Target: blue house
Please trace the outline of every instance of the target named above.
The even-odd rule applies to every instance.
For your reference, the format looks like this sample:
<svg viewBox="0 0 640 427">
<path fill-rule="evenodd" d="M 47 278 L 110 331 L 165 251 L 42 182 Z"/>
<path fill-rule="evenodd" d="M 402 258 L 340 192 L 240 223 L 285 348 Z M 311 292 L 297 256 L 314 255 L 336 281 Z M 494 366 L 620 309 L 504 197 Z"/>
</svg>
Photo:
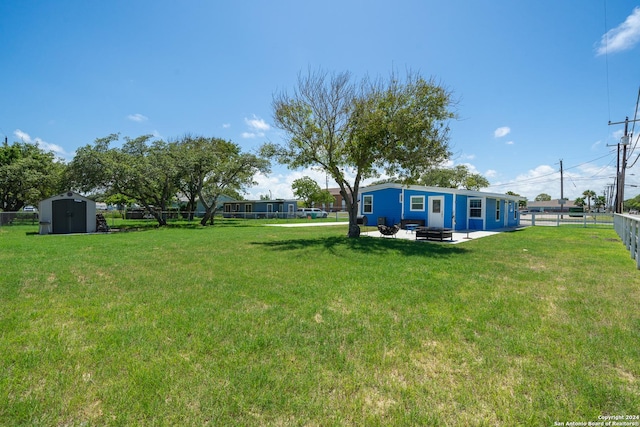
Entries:
<svg viewBox="0 0 640 427">
<path fill-rule="evenodd" d="M 519 226 L 520 220 L 518 209 L 518 202 L 522 198 L 505 194 L 487 193 L 467 190 L 420 186 L 389 183 L 362 188 L 359 207 L 361 215 L 368 225 L 377 224 L 391 225 L 398 224 L 404 225 L 410 223 L 432 227 L 447 228 L 460 231 L 465 230 L 493 230 Z"/>
<path fill-rule="evenodd" d="M 296 214 L 297 204 L 297 200 L 290 200 L 276 199 L 278 200 L 228 201 L 223 202 L 223 217 L 228 218 L 242 218 L 246 219 L 267 218 L 294 218 Z"/>
</svg>

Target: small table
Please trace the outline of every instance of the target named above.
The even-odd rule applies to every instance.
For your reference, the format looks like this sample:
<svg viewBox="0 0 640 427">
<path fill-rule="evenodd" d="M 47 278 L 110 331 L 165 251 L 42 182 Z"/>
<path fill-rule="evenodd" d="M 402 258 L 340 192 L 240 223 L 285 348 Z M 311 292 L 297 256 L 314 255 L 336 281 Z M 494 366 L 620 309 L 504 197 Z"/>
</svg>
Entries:
<svg viewBox="0 0 640 427">
<path fill-rule="evenodd" d="M 407 223 L 406 225 L 405 223 L 405 228 L 411 233 L 413 233 L 419 225 L 420 224 L 411 223 Z"/>
</svg>

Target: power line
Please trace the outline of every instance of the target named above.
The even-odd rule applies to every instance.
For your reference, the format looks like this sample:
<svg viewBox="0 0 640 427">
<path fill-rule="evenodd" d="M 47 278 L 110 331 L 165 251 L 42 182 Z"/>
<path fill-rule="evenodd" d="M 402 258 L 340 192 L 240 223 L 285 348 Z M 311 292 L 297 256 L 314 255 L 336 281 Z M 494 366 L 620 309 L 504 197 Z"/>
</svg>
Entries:
<svg viewBox="0 0 640 427">
<path fill-rule="evenodd" d="M 520 184 L 525 183 L 532 183 L 530 182 L 553 176 L 559 173 L 559 171 L 555 171 L 550 173 L 534 177 L 518 180 L 511 181 L 506 183 L 498 184 L 492 184 L 491 187 L 502 187 Z M 563 168 L 564 171 L 570 170 L 601 159 L 609 156 L 615 152 L 612 150 L 607 154 L 588 161 L 572 166 L 568 168 Z M 542 182 L 536 182 L 539 184 L 549 182 L 554 182 L 555 179 L 551 180 L 546 180 Z M 609 163 L 600 170 L 602 170 L 614 160 L 612 159 Z M 592 175 L 592 177 L 597 175 Z M 583 179 L 588 179 L 587 177 Z"/>
</svg>

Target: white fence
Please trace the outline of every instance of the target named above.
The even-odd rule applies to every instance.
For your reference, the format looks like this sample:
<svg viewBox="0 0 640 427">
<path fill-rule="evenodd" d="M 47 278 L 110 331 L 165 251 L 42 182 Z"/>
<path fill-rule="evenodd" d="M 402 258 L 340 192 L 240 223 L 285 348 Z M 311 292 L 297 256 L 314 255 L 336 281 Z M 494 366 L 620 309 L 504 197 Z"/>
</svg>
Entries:
<svg viewBox="0 0 640 427">
<path fill-rule="evenodd" d="M 551 226 L 572 225 L 584 227 L 613 227 L 613 213 L 597 213 L 567 212 L 563 213 L 529 212 L 531 213 L 521 214 L 520 219 L 521 225 L 542 226 Z"/>
<path fill-rule="evenodd" d="M 639 244 L 640 228 L 640 217 L 637 216 L 616 214 L 614 218 L 614 228 L 615 230 L 630 253 L 631 258 L 635 260 L 638 269 L 640 269 L 640 255 L 639 250 L 640 242 Z"/>
</svg>

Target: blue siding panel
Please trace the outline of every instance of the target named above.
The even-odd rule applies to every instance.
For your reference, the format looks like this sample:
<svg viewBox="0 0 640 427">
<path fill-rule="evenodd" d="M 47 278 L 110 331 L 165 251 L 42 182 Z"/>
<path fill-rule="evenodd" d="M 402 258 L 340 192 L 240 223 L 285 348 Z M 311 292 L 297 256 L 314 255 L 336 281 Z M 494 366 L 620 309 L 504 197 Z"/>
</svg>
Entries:
<svg viewBox="0 0 640 427">
<path fill-rule="evenodd" d="M 468 197 L 464 195 L 456 195 L 456 223 L 455 230 L 467 230 L 468 208 Z"/>
<path fill-rule="evenodd" d="M 360 211 L 360 215 L 367 217 L 367 224 L 370 226 L 374 226 L 378 224 L 378 218 L 383 217 L 385 218 L 385 225 L 391 226 L 400 223 L 401 209 L 400 199 L 401 189 L 390 188 L 371 192 L 364 192 L 361 194 Z M 363 208 L 362 200 L 364 200 L 365 195 L 373 195 L 373 212 L 366 214 L 362 212 Z"/>
<path fill-rule="evenodd" d="M 407 221 L 420 220 L 429 226 L 429 217 L 430 197 L 443 197 L 443 225 L 447 228 L 452 228 L 459 231 L 469 230 L 491 230 L 500 229 L 506 226 L 514 227 L 519 225 L 518 201 L 503 199 L 498 195 L 494 194 L 486 196 L 479 192 L 467 192 L 463 190 L 446 189 L 441 190 L 431 187 L 422 189 L 416 186 L 402 188 L 391 186 L 387 187 L 383 186 L 371 190 L 362 192 L 360 200 L 360 215 L 366 216 L 368 225 L 376 226 L 380 217 L 384 217 L 386 225 L 398 224 L 403 219 Z M 481 198 L 483 202 L 482 206 L 484 218 L 469 218 L 469 198 Z M 422 196 L 424 201 L 423 210 L 411 211 L 411 196 Z M 362 201 L 365 195 L 373 196 L 373 211 L 366 214 L 362 213 L 363 205 Z M 500 217 L 496 221 L 496 209 L 499 205 Z M 458 194 L 459 191 L 467 194 Z M 401 202 L 402 193 L 404 197 Z"/>
</svg>

